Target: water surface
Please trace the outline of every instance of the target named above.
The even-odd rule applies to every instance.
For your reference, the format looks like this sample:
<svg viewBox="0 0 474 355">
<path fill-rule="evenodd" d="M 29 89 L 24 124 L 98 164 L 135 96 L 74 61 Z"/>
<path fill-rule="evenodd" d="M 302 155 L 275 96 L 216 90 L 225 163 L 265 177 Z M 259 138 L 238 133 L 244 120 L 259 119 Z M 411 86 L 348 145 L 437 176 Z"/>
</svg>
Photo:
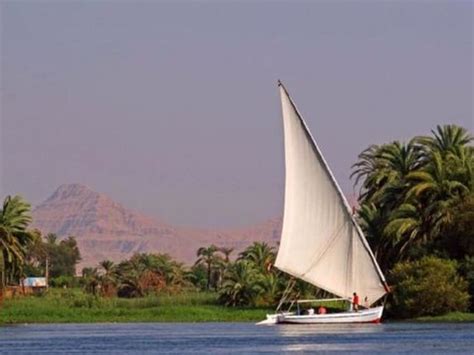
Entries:
<svg viewBox="0 0 474 355">
<path fill-rule="evenodd" d="M 172 353 L 176 354 L 197 353 L 257 353 L 330 352 L 411 353 L 467 353 L 474 354 L 474 323 L 448 324 L 393 323 L 353 325 L 293 325 L 259 326 L 247 323 L 129 323 L 127 324 L 68 324 L 20 325 L 0 327 L 0 353 L 46 353 L 50 354 L 93 353 L 125 354 L 138 353 Z"/>
</svg>

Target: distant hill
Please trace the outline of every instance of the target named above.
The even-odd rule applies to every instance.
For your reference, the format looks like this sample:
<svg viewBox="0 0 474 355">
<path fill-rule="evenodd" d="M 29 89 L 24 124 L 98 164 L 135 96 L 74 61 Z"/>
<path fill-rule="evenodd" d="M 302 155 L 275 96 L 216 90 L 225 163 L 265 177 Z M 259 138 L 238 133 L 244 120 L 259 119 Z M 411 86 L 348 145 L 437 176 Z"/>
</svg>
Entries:
<svg viewBox="0 0 474 355">
<path fill-rule="evenodd" d="M 199 247 L 214 244 L 218 246 L 235 248 L 234 256 L 253 241 L 265 241 L 275 246 L 280 237 L 281 219 L 272 219 L 259 224 L 245 228 L 233 229 L 204 229 L 174 226 L 160 220 L 129 210 L 106 195 L 94 191 L 86 186 L 79 184 L 61 185 L 50 197 L 33 210 L 33 222 L 32 227 L 40 229 L 44 233 L 56 233 L 59 237 L 76 236 L 83 259 L 79 267 L 94 266 L 102 260 L 107 259 L 118 261 L 129 257 L 136 252 L 157 252 L 168 253 L 177 259 L 187 264 L 193 264 L 196 258 L 196 252 Z"/>
</svg>

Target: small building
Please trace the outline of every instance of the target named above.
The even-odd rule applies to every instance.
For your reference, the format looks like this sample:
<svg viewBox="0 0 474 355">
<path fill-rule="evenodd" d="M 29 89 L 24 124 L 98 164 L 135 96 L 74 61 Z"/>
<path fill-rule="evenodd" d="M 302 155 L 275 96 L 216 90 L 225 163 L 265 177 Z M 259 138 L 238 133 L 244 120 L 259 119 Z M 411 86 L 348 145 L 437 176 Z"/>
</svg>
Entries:
<svg viewBox="0 0 474 355">
<path fill-rule="evenodd" d="M 24 278 L 21 283 L 21 286 L 25 287 L 38 288 L 45 288 L 47 287 L 46 278 L 44 277 L 26 277 L 28 278 Z"/>
<path fill-rule="evenodd" d="M 19 286 L 7 286 L 4 291 L 4 295 L 5 299 L 13 298 L 19 296 L 23 296 L 33 294 L 40 294 L 47 290 L 47 286 L 46 277 L 28 277 L 21 280 Z"/>
</svg>

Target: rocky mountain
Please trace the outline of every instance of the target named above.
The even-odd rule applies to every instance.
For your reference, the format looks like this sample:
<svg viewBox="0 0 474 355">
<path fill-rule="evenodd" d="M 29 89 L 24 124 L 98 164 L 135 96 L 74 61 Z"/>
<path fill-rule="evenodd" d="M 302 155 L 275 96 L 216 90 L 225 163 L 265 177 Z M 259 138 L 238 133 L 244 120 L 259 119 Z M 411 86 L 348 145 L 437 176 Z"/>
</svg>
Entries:
<svg viewBox="0 0 474 355">
<path fill-rule="evenodd" d="M 219 246 L 236 248 L 235 255 L 254 241 L 265 241 L 273 245 L 279 240 L 281 225 L 281 219 L 269 220 L 257 225 L 246 228 L 232 229 L 203 229 L 174 226 L 165 222 L 131 211 L 104 194 L 96 192 L 86 186 L 79 184 L 61 185 L 48 199 L 36 207 L 33 211 L 33 222 L 32 227 L 40 229 L 43 233 L 56 233 L 59 237 L 76 236 L 83 259 L 79 267 L 96 265 L 100 261 L 106 259 L 117 261 L 130 257 L 134 252 L 157 252 L 168 253 L 177 259 L 191 265 L 196 259 L 196 252 L 199 247 L 214 244 Z"/>
</svg>

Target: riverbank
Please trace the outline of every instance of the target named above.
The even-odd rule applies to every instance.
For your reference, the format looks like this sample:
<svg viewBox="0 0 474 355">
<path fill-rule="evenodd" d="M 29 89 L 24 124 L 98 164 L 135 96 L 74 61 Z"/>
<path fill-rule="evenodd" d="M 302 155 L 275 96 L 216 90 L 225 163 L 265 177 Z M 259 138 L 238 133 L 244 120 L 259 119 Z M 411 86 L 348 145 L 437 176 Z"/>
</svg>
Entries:
<svg viewBox="0 0 474 355">
<path fill-rule="evenodd" d="M 414 321 L 419 322 L 424 322 L 428 323 L 439 322 L 474 322 L 474 313 L 454 312 L 443 315 L 430 317 L 430 316 L 425 317 L 421 317 L 414 319 Z"/>
<path fill-rule="evenodd" d="M 7 324 L 34 323 L 87 323 L 110 322 L 250 322 L 262 320 L 272 310 L 260 308 L 231 308 L 218 305 L 216 293 L 193 292 L 174 295 L 164 295 L 130 299 L 120 298 L 101 298 L 86 294 L 79 290 L 50 290 L 49 294 L 42 296 L 31 296 L 13 299 L 4 301 L 0 309 L 0 323 Z"/>
<path fill-rule="evenodd" d="M 123 298 L 102 298 L 89 295 L 78 289 L 51 289 L 47 295 L 39 296 L 30 296 L 5 300 L 0 309 L 0 324 L 49 323 L 73 323 L 168 322 L 255 322 L 265 319 L 266 313 L 272 313 L 273 309 L 257 308 L 239 308 L 225 307 L 218 304 L 216 293 L 196 292 L 185 292 L 174 295 L 165 294 L 157 296 L 149 296 L 142 298 L 127 299 Z M 474 313 L 466 313 L 454 312 L 442 316 L 430 317 L 422 317 L 410 320 L 414 322 L 474 322 Z"/>
</svg>

